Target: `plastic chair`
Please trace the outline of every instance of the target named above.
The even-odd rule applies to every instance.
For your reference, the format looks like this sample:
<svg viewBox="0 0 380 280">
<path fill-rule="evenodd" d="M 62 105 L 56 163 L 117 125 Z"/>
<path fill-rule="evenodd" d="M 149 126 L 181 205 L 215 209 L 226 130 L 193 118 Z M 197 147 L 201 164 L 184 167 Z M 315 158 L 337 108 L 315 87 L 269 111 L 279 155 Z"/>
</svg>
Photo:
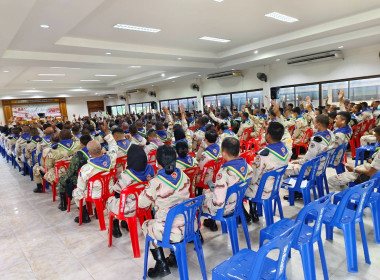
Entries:
<svg viewBox="0 0 380 280">
<path fill-rule="evenodd" d="M 134 258 L 140 258 L 140 251 L 138 235 L 137 226 L 137 218 L 139 218 L 141 225 L 144 221 L 143 213 L 141 210 L 139 213 L 138 202 L 138 197 L 148 184 L 148 180 L 144 182 L 142 182 L 135 184 L 131 185 L 123 189 L 120 194 L 119 207 L 118 213 L 114 213 L 109 210 L 109 240 L 108 247 L 112 247 L 112 241 L 113 219 L 115 218 L 121 221 L 122 220 L 126 221 L 128 225 L 132 246 Z M 126 200 L 128 196 L 133 196 L 135 203 L 135 215 L 132 217 L 124 217 L 125 206 Z M 149 212 L 145 215 L 148 216 L 149 215 L 151 220 L 150 211 L 145 211 L 145 209 L 140 209 L 145 212 Z"/>
<path fill-rule="evenodd" d="M 156 164 L 156 160 L 152 160 L 154 161 L 148 161 L 147 165 L 148 164 L 151 165 L 153 168 L 156 175 L 158 171 L 158 168 Z"/>
<path fill-rule="evenodd" d="M 320 198 L 324 196 L 324 189 L 326 189 L 326 194 L 330 193 L 329 192 L 329 189 L 326 176 L 326 170 L 330 162 L 331 157 L 335 149 L 331 149 L 326 151 L 319 155 L 320 159 L 320 165 L 323 165 L 321 171 L 317 172 L 316 177 L 316 182 L 318 197 Z"/>
<path fill-rule="evenodd" d="M 199 174 L 200 168 L 201 167 L 198 166 L 194 167 L 183 170 L 184 173 L 189 177 L 190 181 L 190 198 L 194 198 L 195 196 L 195 179 L 198 174 Z"/>
<path fill-rule="evenodd" d="M 79 203 L 80 207 L 79 212 L 79 226 L 83 225 L 82 224 L 82 218 L 83 200 L 90 203 L 94 202 L 96 209 L 98 217 L 100 229 L 102 231 L 106 229 L 105 225 L 104 212 L 103 214 L 104 207 L 104 203 L 111 195 L 109 192 L 109 188 L 110 180 L 114 177 L 117 172 L 116 168 L 114 168 L 109 171 L 100 172 L 93 176 L 88 180 L 87 189 L 87 197 L 84 199 L 82 198 Z M 101 194 L 99 198 L 93 198 L 92 196 L 94 185 L 97 181 L 101 183 Z M 90 214 L 93 210 L 88 209 Z M 90 204 L 86 204 L 89 206 Z"/>
<path fill-rule="evenodd" d="M 279 187 L 280 189 L 282 179 L 287 167 L 287 165 L 277 169 L 267 172 L 262 176 L 258 189 L 254 198 L 246 197 L 244 198 L 257 204 L 257 208 L 263 206 L 264 210 L 265 217 L 266 223 L 266 227 L 274 223 L 273 217 L 275 213 L 275 207 L 273 211 L 273 202 L 277 203 L 280 217 L 282 219 L 284 218 L 282 208 L 281 199 L 279 195 Z M 273 183 L 273 188 L 270 197 L 266 199 L 262 199 L 262 195 L 266 183 L 269 178 L 273 178 L 274 182 Z"/>
<path fill-rule="evenodd" d="M 53 203 L 56 199 L 57 192 L 56 189 L 57 184 L 58 186 L 59 178 L 59 172 L 63 167 L 64 171 L 66 171 L 70 163 L 70 160 L 63 160 L 65 161 L 60 161 L 56 162 L 54 167 L 55 169 L 55 181 L 51 184 L 53 199 Z"/>
<path fill-rule="evenodd" d="M 31 181 L 33 181 L 33 169 L 32 167 L 34 166 L 30 166 L 25 155 L 25 149 L 23 149 L 24 166 L 23 171 L 23 173 L 24 177 L 26 174 L 26 170 L 28 170 L 28 173 L 30 177 Z M 35 152 L 34 150 L 31 154 L 32 159 L 33 161 L 33 152 Z"/>
<path fill-rule="evenodd" d="M 295 128 L 295 125 L 293 125 L 289 127 L 288 130 L 291 136 L 292 136 Z"/>
<path fill-rule="evenodd" d="M 125 170 L 127 163 L 127 156 L 122 156 L 124 157 L 120 157 L 116 159 L 116 168 L 118 165 L 122 165 L 123 170 Z"/>
<path fill-rule="evenodd" d="M 265 240 L 271 240 L 277 236 L 282 234 L 284 231 L 295 223 L 300 222 L 302 226 L 299 234 L 295 236 L 294 242 L 292 243 L 292 247 L 300 252 L 302 260 L 304 275 L 305 279 L 315 280 L 316 276 L 313 244 L 318 241 L 318 245 L 321 261 L 324 277 L 324 279 L 328 279 L 328 274 L 322 239 L 321 236 L 322 221 L 326 208 L 331 202 L 331 197 L 334 193 L 331 193 L 323 197 L 306 205 L 298 214 L 296 220 L 285 218 L 268 227 L 261 230 L 260 233 L 260 248 Z M 315 221 L 312 226 L 308 225 L 312 220 Z"/>
<path fill-rule="evenodd" d="M 329 205 L 326 211 L 323 221 L 326 228 L 326 240 L 333 240 L 333 228 L 336 227 L 342 230 L 344 235 L 347 263 L 348 271 L 352 273 L 358 272 L 358 265 L 357 254 L 355 225 L 359 222 L 365 259 L 366 263 L 371 264 L 369 255 L 367 242 L 363 220 L 363 212 L 364 208 L 367 204 L 371 194 L 373 192 L 375 180 L 372 180 L 351 188 L 346 191 L 339 204 L 340 205 L 333 204 Z M 357 207 L 353 206 L 351 201 L 355 199 Z"/>
<path fill-rule="evenodd" d="M 370 154 L 369 156 L 371 157 L 376 150 L 376 146 L 372 145 L 364 145 L 366 146 L 361 146 L 357 148 L 356 149 L 355 166 L 355 167 L 358 166 L 358 162 L 360 158 L 360 164 L 363 164 L 364 160 L 364 158 L 365 152 L 369 152 Z"/>
<path fill-rule="evenodd" d="M 296 180 L 292 177 L 288 178 L 283 181 L 282 188 L 288 189 L 289 193 L 289 203 L 292 207 L 294 204 L 294 191 L 302 192 L 303 196 L 304 206 L 311 202 L 310 190 L 313 189 L 314 199 L 316 199 L 316 189 L 315 191 L 316 176 L 320 162 L 320 157 L 316 158 L 312 159 L 303 164 L 299 173 Z M 305 175 L 309 168 L 309 175 Z"/>
<path fill-rule="evenodd" d="M 351 138 L 349 142 L 350 146 L 352 159 L 354 159 L 356 156 L 356 136 L 358 132 L 359 126 L 361 124 L 357 124 L 357 125 L 352 126 L 352 134 Z"/>
<path fill-rule="evenodd" d="M 153 161 L 155 161 L 156 160 L 157 150 L 153 150 L 149 152 L 148 157 L 148 162 Z"/>
<path fill-rule="evenodd" d="M 300 153 L 300 148 L 302 147 L 306 150 L 307 150 L 310 138 L 311 138 L 313 134 L 313 130 L 311 129 L 307 129 L 303 135 L 301 139 L 300 143 L 296 144 L 293 142 L 293 147 L 295 150 L 295 154 L 298 156 Z"/>
<path fill-rule="evenodd" d="M 205 195 L 199 196 L 174 206 L 168 213 L 166 218 L 162 241 L 157 240 L 146 234 L 144 265 L 144 272 L 143 279 L 146 279 L 147 275 L 147 268 L 149 252 L 149 246 L 150 242 L 153 242 L 159 246 L 165 248 L 169 248 L 173 250 L 175 254 L 178 266 L 179 274 L 181 280 L 189 280 L 188 272 L 186 244 L 190 242 L 194 242 L 203 279 L 207 279 L 207 275 L 202 246 L 199 235 L 199 230 L 195 228 L 195 225 L 199 225 L 202 209 L 202 207 Z M 182 241 L 178 243 L 174 243 L 170 242 L 170 236 L 173 223 L 175 218 L 181 214 L 185 221 L 184 232 L 184 237 Z"/>
<path fill-rule="evenodd" d="M 344 143 L 336 148 L 333 153 L 330 159 L 330 161 L 328 167 L 329 168 L 333 168 L 335 169 L 337 174 L 340 174 L 344 172 L 345 170 L 345 168 L 343 162 L 347 148 L 347 145 L 349 144 Z M 336 166 L 335 163 L 340 154 L 340 159 L 339 161 Z M 328 189 L 326 189 L 326 190 L 328 194 Z"/>
<path fill-rule="evenodd" d="M 222 164 L 226 161 L 223 160 L 223 158 L 218 158 L 216 161 L 212 160 L 206 163 L 203 168 L 202 171 L 200 180 L 198 184 L 196 184 L 196 187 L 207 189 L 209 188 L 209 187 L 205 181 L 208 169 L 212 169 L 213 170 L 213 174 L 212 181 L 215 182 L 216 176 L 220 169 Z"/>
<path fill-rule="evenodd" d="M 244 249 L 238 252 L 237 254 L 220 264 L 212 270 L 212 280 L 232 280 L 245 279 L 249 280 L 264 279 L 286 279 L 286 266 L 291 246 L 289 246 L 293 241 L 300 230 L 301 226 L 300 222 L 296 222 L 280 235 L 277 236 L 265 244 L 256 252 L 248 249 Z M 277 261 L 266 256 L 273 250 L 279 250 Z"/>
<path fill-rule="evenodd" d="M 222 230 L 225 234 L 226 230 L 225 224 L 227 224 L 227 228 L 229 233 L 232 249 L 234 256 L 239 250 L 238 238 L 237 229 L 238 225 L 237 222 L 239 217 L 244 231 L 248 249 L 251 249 L 250 239 L 247 225 L 243 210 L 243 202 L 245 193 L 249 185 L 251 178 L 250 178 L 244 182 L 238 183 L 229 187 L 227 191 L 225 202 L 223 208 L 219 209 L 214 216 L 205 213 L 201 214 L 207 218 L 215 220 L 220 221 L 222 225 Z M 225 207 L 229 199 L 232 195 L 236 195 L 236 202 L 234 212 L 224 216 Z"/>
<path fill-rule="evenodd" d="M 249 127 L 244 130 L 240 138 L 240 150 L 241 152 L 246 151 L 246 147 L 248 143 L 248 142 L 251 138 L 251 134 L 253 131 L 253 127 Z"/>
<path fill-rule="evenodd" d="M 255 155 L 256 156 L 254 151 L 250 150 L 240 154 L 239 157 L 244 158 L 248 164 L 248 165 L 252 166 L 253 163 L 255 159 Z"/>
</svg>

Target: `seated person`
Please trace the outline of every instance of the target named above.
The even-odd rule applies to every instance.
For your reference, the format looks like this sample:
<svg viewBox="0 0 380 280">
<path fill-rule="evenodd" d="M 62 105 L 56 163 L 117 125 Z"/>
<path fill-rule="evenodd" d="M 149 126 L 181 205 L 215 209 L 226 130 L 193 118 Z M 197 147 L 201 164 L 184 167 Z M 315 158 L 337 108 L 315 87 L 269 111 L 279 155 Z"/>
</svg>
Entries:
<svg viewBox="0 0 380 280">
<path fill-rule="evenodd" d="M 222 110 L 220 114 L 220 118 L 218 118 L 214 115 L 213 111 L 214 109 L 213 105 L 210 105 L 209 111 L 209 115 L 212 120 L 219 124 L 226 123 L 228 128 L 229 126 L 230 128 L 231 124 L 228 111 L 226 110 Z"/>
<path fill-rule="evenodd" d="M 220 123 L 218 127 L 218 131 L 220 143 L 222 143 L 224 139 L 228 137 L 232 137 L 238 139 L 238 138 L 234 132 L 230 130 L 226 123 Z"/>
<path fill-rule="evenodd" d="M 117 158 L 121 158 L 126 156 L 129 148 L 131 144 L 130 141 L 125 138 L 125 136 L 124 131 L 120 128 L 118 127 L 112 130 L 113 139 L 114 138 L 116 142 L 118 147 Z M 117 171 L 117 176 L 119 176 L 123 170 L 124 169 L 122 165 L 121 164 L 117 164 L 119 165 L 116 165 Z"/>
<path fill-rule="evenodd" d="M 197 160 L 188 155 L 188 148 L 189 148 L 186 142 L 180 141 L 175 145 L 175 148 L 178 156 L 176 162 L 177 162 L 176 167 L 182 170 L 183 170 L 194 167 L 197 165 Z"/>
<path fill-rule="evenodd" d="M 29 166 L 33 166 L 32 153 L 33 151 L 37 149 L 37 145 L 42 141 L 42 139 L 39 135 L 39 132 L 37 128 L 31 128 L 30 131 L 30 137 L 31 135 L 30 141 L 28 141 L 26 146 L 25 147 L 25 156 L 29 165 Z M 37 159 L 37 155 L 36 153 L 34 160 L 36 161 Z"/>
<path fill-rule="evenodd" d="M 338 113 L 335 119 L 335 128 L 334 132 L 335 140 L 333 144 L 333 148 L 335 149 L 339 146 L 345 143 L 348 144 L 352 136 L 352 130 L 350 126 L 349 125 L 351 119 L 351 115 L 347 112 L 346 111 L 342 111 Z M 343 151 L 341 151 L 337 156 L 334 165 L 338 165 L 342 156 Z"/>
<path fill-rule="evenodd" d="M 154 219 L 148 220 L 143 223 L 142 228 L 144 235 L 148 235 L 157 240 L 162 240 L 164 231 L 166 218 L 169 211 L 175 206 L 189 199 L 189 195 L 190 179 L 180 169 L 176 168 L 176 153 L 173 147 L 167 145 L 163 145 L 157 149 L 157 163 L 159 170 L 156 176 L 149 182 L 149 186 L 139 195 L 138 202 L 140 208 L 149 208 L 153 203 L 155 212 Z M 148 270 L 148 276 L 152 278 L 161 277 L 170 274 L 170 270 L 162 248 L 151 242 L 150 247 L 153 257 L 156 262 L 155 267 Z M 170 241 L 174 243 L 180 242 L 183 238 L 184 226 L 184 218 L 181 216 L 177 216 L 173 223 L 170 236 Z M 173 259 L 173 251 L 168 259 Z"/>
<path fill-rule="evenodd" d="M 199 147 L 204 139 L 205 139 L 206 127 L 207 124 L 209 120 L 207 117 L 198 117 L 196 121 L 196 130 L 193 134 L 192 145 L 192 151 L 196 151 Z"/>
<path fill-rule="evenodd" d="M 267 172 L 277 169 L 286 165 L 288 165 L 290 158 L 290 153 L 287 147 L 281 141 L 285 128 L 280 122 L 270 122 L 265 135 L 265 140 L 269 144 L 259 151 L 252 166 L 253 172 L 252 179 L 245 195 L 248 197 L 255 198 L 262 176 Z M 266 183 L 262 195 L 262 199 L 266 199 L 270 197 L 273 188 L 274 178 L 269 178 Z M 255 203 L 250 203 L 250 212 L 253 223 L 259 220 Z"/>
<path fill-rule="evenodd" d="M 146 139 L 140 135 L 139 136 L 137 128 L 135 124 L 132 124 L 129 129 L 130 134 L 131 136 L 129 140 L 130 140 L 131 144 L 140 145 L 138 146 L 144 147 L 146 144 Z"/>
<path fill-rule="evenodd" d="M 23 126 L 22 129 L 22 133 L 20 137 L 17 140 L 15 144 L 15 151 L 16 161 L 22 170 L 24 164 L 23 149 L 25 148 L 27 144 L 31 137 L 30 134 L 30 127 L 28 126 Z"/>
<path fill-rule="evenodd" d="M 298 145 L 301 141 L 302 137 L 307 129 L 308 127 L 307 121 L 306 120 L 301 113 L 301 111 L 299 107 L 295 107 L 297 108 L 292 109 L 293 117 L 295 120 L 295 128 L 292 137 L 294 139 L 294 143 Z"/>
<path fill-rule="evenodd" d="M 66 193 L 71 200 L 72 198 L 72 193 L 75 188 L 77 184 L 77 180 L 79 171 L 83 165 L 85 165 L 90 157 L 87 147 L 87 145 L 92 139 L 90 135 L 84 135 L 80 137 L 80 149 L 77 153 L 73 155 L 72 159 L 71 159 L 69 167 L 63 175 L 59 177 L 59 181 L 57 186 L 60 196 L 60 203 L 58 207 L 61 211 L 67 210 L 67 206 Z"/>
<path fill-rule="evenodd" d="M 118 180 L 112 188 L 115 192 L 115 196 L 111 196 L 107 201 L 106 206 L 108 210 L 118 215 L 120 200 L 120 195 L 121 191 L 129 186 L 136 184 L 141 182 L 148 181 L 153 178 L 155 174 L 152 166 L 147 164 L 147 159 L 146 155 L 144 151 L 140 146 L 132 144 L 129 149 L 127 155 L 127 168 L 120 175 Z M 126 198 L 124 214 L 125 217 L 132 217 L 135 215 L 136 203 L 135 198 L 132 194 Z M 119 220 L 115 219 L 113 221 L 113 229 L 112 234 L 116 239 L 122 236 L 119 225 Z M 126 226 L 126 222 L 121 224 Z"/>
<path fill-rule="evenodd" d="M 150 151 L 151 152 L 156 150 L 161 146 L 165 144 L 159 139 L 154 129 L 150 129 L 147 134 L 148 135 L 148 139 L 147 144 L 144 148 L 146 155 L 149 155 Z M 154 160 L 155 158 L 151 159 Z"/>
<path fill-rule="evenodd" d="M 80 139 L 81 135 L 80 131 L 80 127 L 75 125 L 74 127 L 73 125 L 72 131 L 73 137 L 77 137 L 75 138 Z"/>
<path fill-rule="evenodd" d="M 245 130 L 253 127 L 253 124 L 249 117 L 249 114 L 247 112 L 243 112 L 242 114 L 241 112 L 241 119 L 242 121 L 240 125 L 239 131 L 237 133 L 237 137 L 240 138 Z M 247 136 L 246 135 L 244 140 L 243 138 L 244 141 L 247 140 Z"/>
<path fill-rule="evenodd" d="M 353 182 L 356 184 L 359 184 L 368 181 L 376 172 L 380 170 L 380 149 L 377 150 L 368 161 L 369 162 L 358 166 L 355 168 L 352 166 L 347 164 L 346 167 L 347 171 L 343 173 L 332 176 L 328 178 L 328 184 L 331 189 L 336 191 L 340 191 L 346 188 L 348 183 Z M 380 144 L 380 126 L 375 128 L 375 135 L 377 140 Z"/>
<path fill-rule="evenodd" d="M 163 142 L 167 142 L 171 140 L 170 135 L 169 137 L 168 133 L 165 128 L 163 123 L 161 122 L 156 122 L 156 133 L 159 139 Z"/>
<path fill-rule="evenodd" d="M 239 140 L 235 138 L 229 137 L 222 142 L 221 149 L 222 158 L 226 161 L 221 167 L 217 175 L 215 184 L 212 183 L 211 179 L 205 182 L 211 187 L 205 193 L 206 197 L 203 204 L 203 212 L 214 216 L 218 210 L 225 206 L 224 215 L 227 215 L 234 212 L 236 203 L 236 196 L 231 196 L 228 200 L 226 206 L 225 203 L 227 191 L 229 187 L 238 183 L 244 182 L 253 175 L 252 169 L 243 158 L 239 158 L 240 145 Z M 217 231 L 217 226 L 214 220 L 210 219 L 206 219 L 203 226 L 209 227 L 211 231 Z"/>
</svg>

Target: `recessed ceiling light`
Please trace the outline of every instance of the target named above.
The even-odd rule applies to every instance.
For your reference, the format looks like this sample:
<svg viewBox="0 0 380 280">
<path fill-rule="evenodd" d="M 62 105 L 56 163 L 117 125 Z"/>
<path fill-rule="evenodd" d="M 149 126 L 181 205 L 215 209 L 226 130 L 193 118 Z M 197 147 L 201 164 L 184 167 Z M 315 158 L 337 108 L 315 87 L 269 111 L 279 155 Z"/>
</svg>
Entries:
<svg viewBox="0 0 380 280">
<path fill-rule="evenodd" d="M 203 76 L 199 74 L 198 76 L 200 77 Z"/>
<path fill-rule="evenodd" d="M 345 46 L 340 46 L 337 48 L 341 49 Z"/>
<path fill-rule="evenodd" d="M 10 72 L 7 70 L 2 71 L 5 73 L 6 73 Z"/>
<path fill-rule="evenodd" d="M 51 26 L 45 24 L 41 24 L 40 27 L 42 28 L 47 29 Z"/>
<path fill-rule="evenodd" d="M 99 82 L 100 80 L 91 79 L 88 79 L 84 80 L 79 80 L 82 82 Z"/>
<path fill-rule="evenodd" d="M 163 73 L 162 72 L 161 77 L 165 77 L 166 75 L 167 74 Z"/>
<path fill-rule="evenodd" d="M 213 37 L 204 36 L 198 39 L 204 40 L 218 42 L 223 43 L 227 43 L 231 41 L 232 40 L 226 39 L 217 38 Z"/>
<path fill-rule="evenodd" d="M 277 12 L 273 12 L 265 15 L 267 17 L 275 18 L 273 19 L 279 20 L 281 21 L 290 23 L 298 21 L 298 19 L 285 15 L 282 14 Z"/>
<path fill-rule="evenodd" d="M 216 2 L 223 2 L 225 0 L 213 0 Z"/>
<path fill-rule="evenodd" d="M 144 27 L 129 25 L 121 24 L 117 24 L 112 27 L 118 29 L 123 29 L 137 31 L 145 32 L 156 33 L 162 31 L 159 29 Z"/>
<path fill-rule="evenodd" d="M 44 96 L 36 95 L 34 96 L 30 97 L 32 98 L 42 98 Z"/>
<path fill-rule="evenodd" d="M 109 52 L 104 53 L 107 55 L 111 55 L 111 53 Z"/>
<path fill-rule="evenodd" d="M 254 54 L 258 54 L 259 52 L 260 51 L 256 50 L 255 49 Z"/>
<path fill-rule="evenodd" d="M 38 76 L 65 76 L 65 74 L 38 74 Z"/>
<path fill-rule="evenodd" d="M 279 58 L 275 60 L 277 61 L 277 62 L 281 60 Z"/>
<path fill-rule="evenodd" d="M 75 70 L 79 70 L 80 68 L 66 67 L 49 67 L 52 69 L 66 69 Z"/>
<path fill-rule="evenodd" d="M 151 86 L 154 87 L 154 85 Z"/>
<path fill-rule="evenodd" d="M 32 89 L 34 90 L 25 90 L 20 92 L 27 93 L 33 93 L 42 92 L 44 91 L 38 90 Z"/>
<path fill-rule="evenodd" d="M 231 69 L 233 71 L 236 69 Z"/>
<path fill-rule="evenodd" d="M 110 74 L 97 74 L 94 76 L 99 77 L 115 77 L 118 75 Z"/>
<path fill-rule="evenodd" d="M 180 57 L 176 58 L 179 60 L 182 60 L 182 58 Z"/>
<path fill-rule="evenodd" d="M 51 82 L 54 80 L 29 80 L 32 82 Z"/>
<path fill-rule="evenodd" d="M 85 92 L 89 90 L 86 89 L 79 88 L 77 89 L 72 89 L 68 91 L 75 92 Z"/>
<path fill-rule="evenodd" d="M 141 66 L 130 66 L 127 68 L 137 69 L 143 67 Z"/>
</svg>

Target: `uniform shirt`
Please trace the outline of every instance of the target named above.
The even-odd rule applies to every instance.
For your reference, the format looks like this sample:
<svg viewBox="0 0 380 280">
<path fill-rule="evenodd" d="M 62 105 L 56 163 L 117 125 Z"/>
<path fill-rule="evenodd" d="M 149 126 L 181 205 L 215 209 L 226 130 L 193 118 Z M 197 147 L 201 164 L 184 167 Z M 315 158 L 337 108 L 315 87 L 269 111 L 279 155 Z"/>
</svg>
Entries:
<svg viewBox="0 0 380 280">
<path fill-rule="evenodd" d="M 222 119 L 220 118 L 216 118 L 214 114 L 212 113 L 214 112 L 210 112 L 209 115 L 211 119 L 219 124 L 226 123 L 228 127 L 231 127 L 231 123 L 229 118 Z"/>
<path fill-rule="evenodd" d="M 30 141 L 25 147 L 25 156 L 28 160 L 29 165 L 31 166 L 32 164 L 32 160 L 31 155 L 32 151 L 36 150 L 38 143 L 39 143 L 43 140 L 42 139 L 38 134 L 37 136 L 33 136 Z M 37 152 L 35 156 L 35 162 L 37 158 Z"/>
<path fill-rule="evenodd" d="M 42 141 L 37 144 L 37 150 L 36 154 L 38 155 L 38 154 L 42 153 L 42 151 L 46 148 L 51 147 L 51 138 L 52 136 L 50 135 L 48 136 L 42 137 Z"/>
<path fill-rule="evenodd" d="M 295 123 L 295 129 L 292 137 L 295 139 L 295 143 L 300 143 L 301 139 L 305 132 L 307 128 L 307 122 L 305 118 L 301 115 L 300 115 L 296 118 Z"/>
<path fill-rule="evenodd" d="M 363 121 L 372 119 L 373 117 L 372 111 L 368 108 L 364 109 L 361 113 L 361 116 Z"/>
<path fill-rule="evenodd" d="M 134 135 L 133 135 L 130 142 L 132 143 L 130 144 L 135 144 L 143 147 L 144 146 L 146 145 L 146 139 L 141 136 L 142 135 L 136 134 Z"/>
<path fill-rule="evenodd" d="M 176 162 L 176 167 L 182 170 L 183 170 L 197 166 L 197 162 L 196 159 L 192 158 L 191 156 L 187 155 L 187 156 L 183 158 L 179 157 L 177 157 Z"/>
<path fill-rule="evenodd" d="M 195 131 L 195 133 L 193 135 L 193 151 L 197 150 L 201 144 L 202 142 L 205 138 L 205 126 L 204 126 Z"/>
<path fill-rule="evenodd" d="M 159 149 L 157 148 L 161 146 L 165 144 L 159 139 L 151 139 L 153 140 L 149 141 L 149 144 L 144 147 L 144 150 L 147 155 L 149 155 L 149 153 L 153 151 Z M 148 159 L 149 161 L 149 158 Z"/>
<path fill-rule="evenodd" d="M 206 148 L 202 154 L 201 157 L 199 164 L 200 170 L 200 175 L 206 163 L 210 161 L 214 161 L 221 157 L 221 150 L 219 144 L 215 143 Z M 213 170 L 214 169 L 210 168 L 207 171 L 204 182 L 206 184 L 207 182 L 212 180 Z M 201 176 L 199 176 L 197 180 L 198 183 L 199 181 Z"/>
<path fill-rule="evenodd" d="M 119 158 L 125 156 L 126 156 L 131 144 L 129 140 L 125 139 L 123 139 L 116 142 L 118 147 L 117 157 Z"/>
<path fill-rule="evenodd" d="M 249 114 L 249 118 L 253 121 L 252 122 L 254 128 L 254 132 L 251 135 L 251 137 L 258 137 L 261 129 L 264 125 L 265 124 L 265 120 L 258 117 L 258 116 L 250 114 L 248 108 L 246 108 L 245 111 L 246 112 Z"/>
<path fill-rule="evenodd" d="M 237 133 L 237 137 L 240 138 L 242 135 L 244 131 L 245 130 L 249 128 L 252 128 L 253 127 L 253 123 L 252 122 L 249 118 L 241 122 L 239 129 Z M 245 140 L 248 138 L 245 136 L 243 140 Z"/>
<path fill-rule="evenodd" d="M 171 138 L 166 130 L 159 130 L 161 131 L 156 131 L 156 133 L 159 139 L 163 142 L 171 141 Z"/>
<path fill-rule="evenodd" d="M 29 133 L 24 133 L 18 138 L 15 144 L 15 154 L 17 157 L 21 157 L 22 156 L 22 152 L 23 150 L 26 146 L 28 142 L 29 140 L 30 142 L 31 137 Z"/>
<path fill-rule="evenodd" d="M 333 132 L 335 137 L 332 146 L 332 148 L 336 149 L 339 146 L 345 143 L 347 144 L 350 140 L 352 136 L 352 130 L 350 126 L 348 124 L 347 126 L 340 128 L 337 129 Z M 342 156 L 343 151 L 340 151 L 335 160 L 334 165 L 336 165 L 339 163 L 340 159 Z"/>
<path fill-rule="evenodd" d="M 226 129 L 226 131 L 225 129 L 221 135 L 219 135 L 220 143 L 222 143 L 225 138 L 230 137 L 238 139 L 238 138 L 234 132 L 228 129 Z"/>
</svg>

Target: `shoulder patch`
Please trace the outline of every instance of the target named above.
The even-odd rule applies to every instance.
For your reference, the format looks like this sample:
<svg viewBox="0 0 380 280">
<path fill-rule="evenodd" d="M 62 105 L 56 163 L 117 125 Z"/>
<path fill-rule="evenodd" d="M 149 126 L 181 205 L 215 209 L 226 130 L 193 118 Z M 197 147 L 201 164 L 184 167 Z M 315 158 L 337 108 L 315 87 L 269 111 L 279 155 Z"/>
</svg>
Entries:
<svg viewBox="0 0 380 280">
<path fill-rule="evenodd" d="M 261 156 L 268 156 L 270 152 L 269 151 L 268 149 L 260 149 L 262 150 L 258 151 L 258 154 Z"/>
<path fill-rule="evenodd" d="M 314 137 L 313 140 L 318 143 L 322 142 L 322 137 L 321 137 L 317 135 L 317 136 Z"/>
</svg>

